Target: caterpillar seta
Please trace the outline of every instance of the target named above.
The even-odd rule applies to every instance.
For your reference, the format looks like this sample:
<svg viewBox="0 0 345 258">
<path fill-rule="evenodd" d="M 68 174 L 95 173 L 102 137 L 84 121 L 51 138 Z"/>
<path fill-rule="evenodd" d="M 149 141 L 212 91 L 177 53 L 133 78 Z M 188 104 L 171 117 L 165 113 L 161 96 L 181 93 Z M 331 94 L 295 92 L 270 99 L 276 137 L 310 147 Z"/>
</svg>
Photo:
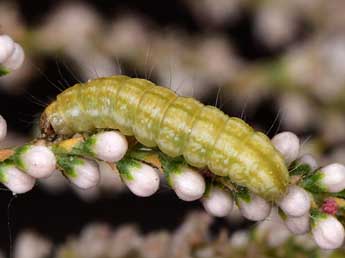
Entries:
<svg viewBox="0 0 345 258">
<path fill-rule="evenodd" d="M 230 117 L 215 107 L 204 105 L 195 99 L 179 96 L 169 89 L 164 87 L 158 86 L 148 80 L 121 76 L 111 76 L 113 77 L 100 78 L 72 86 L 58 95 L 55 101 L 48 105 L 42 114 L 40 122 L 43 137 L 48 139 L 57 136 L 70 136 L 76 133 L 91 132 L 100 129 L 115 129 L 128 136 L 134 136 L 136 140 L 147 147 L 156 147 L 165 154 L 171 157 L 177 157 L 182 156 L 189 165 L 199 168 L 208 168 L 210 172 L 220 177 L 224 177 L 241 186 L 245 186 L 253 192 L 269 200 L 275 201 L 285 193 L 289 180 L 288 169 L 282 157 L 265 134 L 256 131 L 241 119 L 234 117 Z"/>
</svg>

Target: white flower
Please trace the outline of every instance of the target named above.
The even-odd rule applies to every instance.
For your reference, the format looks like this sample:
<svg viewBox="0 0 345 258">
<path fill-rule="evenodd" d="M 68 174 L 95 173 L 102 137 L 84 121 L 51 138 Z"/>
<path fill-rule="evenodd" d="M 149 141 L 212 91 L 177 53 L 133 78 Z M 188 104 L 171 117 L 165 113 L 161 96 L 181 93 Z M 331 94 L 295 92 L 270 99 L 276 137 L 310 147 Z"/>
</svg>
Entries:
<svg viewBox="0 0 345 258">
<path fill-rule="evenodd" d="M 127 185 L 131 192 L 138 196 L 143 197 L 147 197 L 152 195 L 159 189 L 160 179 L 158 174 L 156 170 L 152 167 L 143 163 L 139 163 L 139 165 L 130 168 L 130 178 L 129 178 L 122 176 L 123 179 L 126 185 Z"/>
<path fill-rule="evenodd" d="M 299 217 L 294 217 L 288 216 L 285 220 L 285 224 L 286 226 L 290 231 L 291 232 L 295 234 L 304 234 L 308 232 L 310 228 L 310 214 L 308 213 L 305 214 Z"/>
<path fill-rule="evenodd" d="M 264 220 L 267 216 L 269 216 L 271 209 L 271 205 L 264 199 L 259 196 L 252 193 L 250 193 L 249 196 L 250 197 L 248 200 L 240 197 L 237 199 L 237 203 L 241 212 L 242 215 L 249 220 L 258 221 Z"/>
<path fill-rule="evenodd" d="M 5 119 L 0 115 L 0 141 L 1 141 L 6 137 L 7 131 L 7 124 Z"/>
<path fill-rule="evenodd" d="M 304 154 L 303 156 L 299 158 L 299 163 L 301 164 L 305 164 L 309 165 L 309 166 L 313 172 L 315 170 L 319 167 L 318 166 L 316 159 L 311 155 L 309 154 Z"/>
<path fill-rule="evenodd" d="M 2 168 L 2 170 L 4 174 L 4 180 L 2 183 L 13 192 L 13 193 L 18 194 L 24 193 L 29 191 L 34 187 L 35 183 L 35 179 L 32 177 L 26 174 L 14 166 L 7 166 Z"/>
<path fill-rule="evenodd" d="M 88 189 L 94 187 L 99 183 L 100 177 L 99 169 L 98 168 L 97 163 L 91 160 L 86 159 L 82 159 L 80 158 L 77 163 L 72 164 L 73 166 L 73 174 L 65 173 L 65 174 L 73 184 L 82 189 Z"/>
<path fill-rule="evenodd" d="M 48 148 L 44 146 L 33 145 L 31 146 L 21 154 L 20 158 L 24 166 L 24 171 L 31 176 L 35 178 L 44 178 L 48 177 L 55 171 L 56 167 L 56 159 L 54 153 Z"/>
<path fill-rule="evenodd" d="M 292 185 L 288 187 L 288 191 L 287 192 L 282 199 L 277 202 L 277 203 L 287 216 L 292 216 L 297 217 L 301 216 L 305 214 L 309 211 L 311 204 L 309 193 L 304 190 L 304 189 L 300 187 L 295 185 Z"/>
<path fill-rule="evenodd" d="M 180 172 L 171 174 L 170 176 L 172 187 L 177 195 L 181 200 L 188 201 L 193 201 L 201 198 L 205 191 L 205 181 L 198 171 L 188 167 L 183 167 Z"/>
<path fill-rule="evenodd" d="M 92 146 L 95 154 L 99 159 L 109 162 L 116 162 L 122 159 L 126 153 L 128 148 L 128 144 L 125 135 L 124 137 L 121 133 L 114 131 L 110 131 L 106 132 L 103 132 L 98 134 L 94 136 L 96 141 L 95 142 L 94 146 Z"/>
<path fill-rule="evenodd" d="M 318 246 L 324 249 L 334 249 L 338 248 L 343 244 L 345 235 L 344 228 L 342 224 L 333 216 L 326 214 L 321 215 L 323 216 L 317 216 L 314 220 L 312 231 L 313 237 Z"/>
<path fill-rule="evenodd" d="M 249 232 L 246 230 L 239 230 L 235 232 L 234 232 L 230 238 L 230 244 L 232 247 L 239 248 L 246 248 L 249 242 L 250 238 L 250 232 Z"/>
<path fill-rule="evenodd" d="M 339 192 L 345 189 L 345 166 L 341 164 L 337 163 L 333 163 L 333 164 L 328 165 L 320 169 L 319 173 L 322 175 L 320 179 L 320 182 L 318 182 L 322 188 L 326 188 L 327 191 L 330 192 L 334 193 Z"/>
<path fill-rule="evenodd" d="M 214 216 L 219 217 L 223 217 L 229 214 L 233 207 L 233 200 L 230 194 L 230 193 L 227 192 L 219 188 L 215 187 L 213 187 L 210 191 L 207 197 L 204 197 L 202 201 L 204 207 L 207 212 Z"/>
<path fill-rule="evenodd" d="M 2 64 L 7 58 L 11 56 L 14 51 L 14 42 L 11 37 L 10 37 L 7 35 L 0 35 L 0 64 Z"/>
<path fill-rule="evenodd" d="M 271 141 L 277 150 L 281 153 L 285 160 L 287 164 L 289 164 L 293 161 L 296 160 L 299 154 L 300 147 L 300 143 L 298 137 L 294 134 L 290 132 L 283 132 L 274 136 Z"/>
<path fill-rule="evenodd" d="M 23 48 L 18 44 L 16 43 L 14 43 L 14 49 L 12 53 L 2 64 L 4 67 L 10 70 L 15 70 L 21 67 L 24 61 L 25 56 Z"/>
</svg>

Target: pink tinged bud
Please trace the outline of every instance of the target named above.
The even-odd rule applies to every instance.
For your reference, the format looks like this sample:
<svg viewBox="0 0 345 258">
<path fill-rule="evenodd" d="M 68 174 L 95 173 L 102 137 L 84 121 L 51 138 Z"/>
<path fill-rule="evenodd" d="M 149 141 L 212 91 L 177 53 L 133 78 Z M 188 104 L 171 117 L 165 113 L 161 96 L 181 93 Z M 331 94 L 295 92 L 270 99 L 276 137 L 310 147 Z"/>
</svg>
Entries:
<svg viewBox="0 0 345 258">
<path fill-rule="evenodd" d="M 0 115 L 0 141 L 4 140 L 5 136 L 6 138 L 7 130 L 7 124 L 5 119 Z"/>
<path fill-rule="evenodd" d="M 0 64 L 2 64 L 7 58 L 11 56 L 14 51 L 14 44 L 15 44 L 11 37 L 10 37 L 7 35 L 0 35 Z"/>
<path fill-rule="evenodd" d="M 334 163 L 321 168 L 319 172 L 321 175 L 319 182 L 319 183 L 321 187 L 326 189 L 328 192 L 335 193 L 339 192 L 345 189 L 345 166 L 341 164 L 337 163 Z"/>
<path fill-rule="evenodd" d="M 207 212 L 212 215 L 218 217 L 224 217 L 229 214 L 233 207 L 233 200 L 230 194 L 230 193 L 227 192 L 221 189 L 215 187 L 210 190 L 210 191 L 207 197 L 204 197 L 202 201 L 204 207 Z"/>
<path fill-rule="evenodd" d="M 93 150 L 97 158 L 109 162 L 116 162 L 122 159 L 126 153 L 128 149 L 128 145 L 125 135 L 124 137 L 121 133 L 114 131 L 110 131 L 101 133 L 95 135 L 95 145 L 93 146 Z"/>
<path fill-rule="evenodd" d="M 301 235 L 299 234 L 304 234 L 308 232 L 310 228 L 310 214 L 308 213 L 305 214 L 299 217 L 293 217 L 289 216 L 285 219 L 285 223 L 286 227 L 290 230 L 291 233 Z"/>
<path fill-rule="evenodd" d="M 302 188 L 298 186 L 294 185 L 288 186 L 288 190 L 284 197 L 280 200 L 277 203 L 283 211 L 287 216 L 299 217 L 305 214 L 310 210 L 311 204 L 309 193 Z"/>
<path fill-rule="evenodd" d="M 74 173 L 76 174 L 72 175 L 66 174 L 66 175 L 73 184 L 82 189 L 88 189 L 94 187 L 98 184 L 100 179 L 100 175 L 98 167 L 96 162 L 86 159 L 80 159 L 82 163 L 76 163 L 74 166 Z"/>
<path fill-rule="evenodd" d="M 188 167 L 183 167 L 179 173 L 175 173 L 171 174 L 171 181 L 172 187 L 177 195 L 181 200 L 188 201 L 194 201 L 201 198 L 205 191 L 205 181 L 198 171 L 195 170 Z"/>
<path fill-rule="evenodd" d="M 32 145 L 20 156 L 24 167 L 23 170 L 28 174 L 35 178 L 44 178 L 48 177 L 55 171 L 56 167 L 56 159 L 54 153 L 50 149 L 45 146 Z"/>
<path fill-rule="evenodd" d="M 24 61 L 25 56 L 23 48 L 18 44 L 16 43 L 14 43 L 14 50 L 12 53 L 2 64 L 4 67 L 10 70 L 16 70 L 21 67 Z"/>
<path fill-rule="evenodd" d="M 10 190 L 15 194 L 19 194 L 24 193 L 29 191 L 34 187 L 35 183 L 35 179 L 32 177 L 26 174 L 14 166 L 6 166 L 1 169 L 3 173 L 3 184 Z"/>
<path fill-rule="evenodd" d="M 317 215 L 314 219 L 312 231 L 313 237 L 317 245 L 323 249 L 329 249 L 327 250 L 336 249 L 341 247 L 344 241 L 345 236 L 344 227 L 334 216 L 326 214 L 321 215 Z"/>
<path fill-rule="evenodd" d="M 294 134 L 290 132 L 283 132 L 276 135 L 271 139 L 272 143 L 275 147 L 282 155 L 284 158 L 286 162 L 286 164 L 290 164 L 292 161 L 296 160 L 299 154 L 300 147 L 300 143 L 298 137 Z"/>
<path fill-rule="evenodd" d="M 147 197 L 153 195 L 159 189 L 160 179 L 156 169 L 146 164 L 142 163 L 139 163 L 135 166 L 130 168 L 130 177 L 122 177 L 125 183 L 131 192 L 138 196 L 143 197 Z"/>
<path fill-rule="evenodd" d="M 330 198 L 328 199 L 326 199 L 323 204 L 321 209 L 322 209 L 323 212 L 331 215 L 335 215 L 337 213 L 338 209 L 338 205 L 334 199 Z"/>
<path fill-rule="evenodd" d="M 263 220 L 267 217 L 268 217 L 271 211 L 271 205 L 264 199 L 252 193 L 249 193 L 250 197 L 248 200 L 240 197 L 237 199 L 237 203 L 241 212 L 242 216 L 246 218 L 253 221 L 259 221 Z"/>
</svg>

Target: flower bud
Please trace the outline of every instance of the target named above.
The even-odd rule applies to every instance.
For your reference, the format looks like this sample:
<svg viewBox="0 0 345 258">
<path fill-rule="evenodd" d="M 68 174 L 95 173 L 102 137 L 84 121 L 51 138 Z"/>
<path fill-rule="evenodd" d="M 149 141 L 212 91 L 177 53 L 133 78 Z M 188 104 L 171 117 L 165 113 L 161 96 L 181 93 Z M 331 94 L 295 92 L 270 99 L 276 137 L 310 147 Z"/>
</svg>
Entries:
<svg viewBox="0 0 345 258">
<path fill-rule="evenodd" d="M 88 189 L 94 187 L 98 184 L 100 179 L 100 175 L 98 167 L 96 162 L 87 159 L 71 156 L 64 159 L 58 159 L 58 163 L 61 168 L 65 171 L 63 171 L 66 176 L 73 184 L 82 189 Z"/>
<path fill-rule="evenodd" d="M 313 156 L 309 154 L 307 154 L 303 155 L 303 156 L 298 159 L 300 160 L 298 160 L 300 164 L 307 164 L 310 168 L 313 171 L 317 169 L 318 167 L 317 161 L 316 160 Z"/>
<path fill-rule="evenodd" d="M 10 37 L 7 35 L 0 35 L 0 64 L 2 64 L 7 58 L 11 56 L 14 51 L 14 42 L 11 37 Z"/>
<path fill-rule="evenodd" d="M 152 167 L 144 163 L 136 161 L 134 163 L 129 165 L 128 170 L 126 175 L 121 174 L 123 180 L 131 192 L 138 196 L 143 197 L 147 197 L 152 195 L 159 189 L 160 179 L 158 174 L 156 170 Z"/>
<path fill-rule="evenodd" d="M 32 177 L 26 174 L 12 165 L 4 165 L 0 167 L 1 178 L 1 182 L 10 190 L 15 194 L 19 194 L 24 193 L 29 191 L 34 187 L 35 183 L 35 179 Z"/>
<path fill-rule="evenodd" d="M 116 162 L 123 158 L 126 153 L 128 148 L 128 144 L 125 136 L 120 133 L 116 131 L 107 131 L 94 135 L 93 138 L 95 141 L 92 147 L 93 152 L 95 153 L 96 157 L 102 160 L 109 162 Z"/>
<path fill-rule="evenodd" d="M 50 149 L 45 146 L 32 145 L 27 148 L 21 153 L 19 158 L 23 167 L 23 171 L 24 171 L 31 176 L 35 178 L 45 178 L 50 176 L 54 171 L 56 167 L 56 159 L 54 153 Z"/>
<path fill-rule="evenodd" d="M 193 201 L 201 198 L 205 191 L 205 181 L 198 171 L 188 167 L 183 167 L 179 172 L 170 174 L 170 178 L 172 187 L 177 195 L 181 200 L 188 201 Z"/>
<path fill-rule="evenodd" d="M 284 197 L 280 200 L 278 202 L 279 207 L 283 210 L 286 215 L 289 216 L 299 217 L 305 214 L 309 211 L 311 204 L 309 193 L 302 188 L 298 186 L 294 185 L 290 185 L 287 192 Z"/>
<path fill-rule="evenodd" d="M 21 67 L 24 61 L 25 54 L 23 49 L 19 44 L 15 43 L 14 44 L 14 49 L 12 53 L 2 64 L 4 67 L 10 70 L 15 70 Z"/>
<path fill-rule="evenodd" d="M 259 196 L 252 193 L 248 193 L 250 194 L 244 198 L 242 196 L 238 196 L 237 201 L 238 205 L 242 215 L 249 220 L 258 221 L 264 220 L 267 216 L 269 216 L 271 209 L 271 205 L 264 199 Z"/>
<path fill-rule="evenodd" d="M 322 215 L 317 215 L 313 218 L 313 222 L 312 231 L 313 237 L 318 246 L 324 249 L 334 249 L 338 248 L 343 244 L 345 235 L 344 228 L 343 226 L 334 216 L 326 214 L 320 214 Z"/>
<path fill-rule="evenodd" d="M 214 216 L 219 217 L 223 217 L 229 214 L 233 207 L 233 200 L 230 194 L 230 193 L 227 192 L 217 187 L 213 187 L 210 191 L 207 196 L 203 198 L 202 202 L 204 207 L 207 212 Z"/>
<path fill-rule="evenodd" d="M 298 137 L 294 134 L 290 132 L 283 132 L 274 136 L 271 141 L 277 150 L 281 153 L 284 158 L 286 162 L 286 164 L 290 164 L 292 161 L 296 160 L 299 154 L 300 147 L 300 143 Z"/>
<path fill-rule="evenodd" d="M 345 166 L 341 164 L 337 163 L 333 163 L 322 168 L 316 173 L 318 174 L 319 178 L 316 183 L 321 188 L 328 192 L 335 193 L 339 192 L 345 189 Z"/>
<path fill-rule="evenodd" d="M 0 141 L 1 141 L 6 137 L 7 131 L 7 124 L 5 119 L 0 115 Z"/>
<path fill-rule="evenodd" d="M 309 213 L 305 213 L 305 214 L 299 217 L 295 217 L 289 216 L 285 219 L 285 224 L 288 229 L 294 234 L 304 234 L 308 232 L 310 228 L 310 215 Z"/>
</svg>

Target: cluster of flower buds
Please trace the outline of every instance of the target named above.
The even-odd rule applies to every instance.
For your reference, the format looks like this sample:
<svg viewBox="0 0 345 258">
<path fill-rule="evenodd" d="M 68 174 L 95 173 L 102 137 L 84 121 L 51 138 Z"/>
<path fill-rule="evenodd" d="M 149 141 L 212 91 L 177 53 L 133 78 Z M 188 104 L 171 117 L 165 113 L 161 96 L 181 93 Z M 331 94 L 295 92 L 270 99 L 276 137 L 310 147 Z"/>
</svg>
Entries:
<svg viewBox="0 0 345 258">
<path fill-rule="evenodd" d="M 299 157 L 300 149 L 300 142 L 297 136 L 290 132 L 285 132 L 278 134 L 272 139 L 272 143 L 284 158 L 290 173 L 290 184 L 282 198 L 273 203 L 251 192 L 247 188 L 240 186 L 216 176 L 207 171 L 190 167 L 182 157 L 172 158 L 155 149 L 148 148 L 134 142 L 129 146 L 126 137 L 116 131 L 102 131 L 92 135 L 76 135 L 72 138 L 49 143 L 39 140 L 12 150 L 1 150 L 0 155 L 0 181 L 14 193 L 23 193 L 32 189 L 36 179 L 48 177 L 58 168 L 71 183 L 82 189 L 88 189 L 96 186 L 100 180 L 100 164 L 105 162 L 113 169 L 114 173 L 118 172 L 122 180 L 131 192 L 138 196 L 143 197 L 151 196 L 159 189 L 160 183 L 159 171 L 164 175 L 169 185 L 175 192 L 179 199 L 186 201 L 194 201 L 200 199 L 206 211 L 217 217 L 228 216 L 236 205 L 243 217 L 253 221 L 262 221 L 268 218 L 271 213 L 272 207 L 278 207 L 281 221 L 291 233 L 299 235 L 311 231 L 316 243 L 324 249 L 334 249 L 341 246 L 345 237 L 344 227 L 338 219 L 343 216 L 345 183 L 345 167 L 340 164 L 332 164 L 319 168 L 314 158 L 308 154 Z M 6 122 L 1 117 L 0 134 L 6 135 Z"/>
<path fill-rule="evenodd" d="M 9 73 L 10 71 L 18 69 L 23 63 L 24 61 L 24 53 L 23 49 L 18 43 L 14 42 L 12 38 L 10 36 L 6 35 L 0 35 L 0 75 L 3 75 Z"/>
</svg>

